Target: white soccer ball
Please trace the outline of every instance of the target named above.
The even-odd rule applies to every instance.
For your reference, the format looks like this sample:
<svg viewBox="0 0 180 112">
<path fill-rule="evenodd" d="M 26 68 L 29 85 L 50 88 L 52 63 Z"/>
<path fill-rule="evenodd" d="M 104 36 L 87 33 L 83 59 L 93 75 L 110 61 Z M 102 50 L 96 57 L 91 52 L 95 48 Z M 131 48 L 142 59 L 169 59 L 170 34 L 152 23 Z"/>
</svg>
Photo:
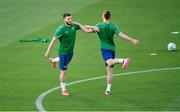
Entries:
<svg viewBox="0 0 180 112">
<path fill-rule="evenodd" d="M 167 47 L 169 51 L 173 51 L 176 50 L 176 44 L 171 42 L 172 43 L 169 43 Z"/>
</svg>

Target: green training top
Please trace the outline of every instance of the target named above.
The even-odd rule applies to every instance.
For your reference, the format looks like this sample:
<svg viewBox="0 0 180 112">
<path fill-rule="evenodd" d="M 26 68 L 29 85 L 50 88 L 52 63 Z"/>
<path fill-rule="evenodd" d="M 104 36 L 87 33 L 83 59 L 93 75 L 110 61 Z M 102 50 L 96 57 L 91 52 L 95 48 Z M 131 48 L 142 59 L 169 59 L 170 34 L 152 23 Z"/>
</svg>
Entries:
<svg viewBox="0 0 180 112">
<path fill-rule="evenodd" d="M 99 35 L 101 49 L 104 49 L 111 50 L 115 51 L 115 45 L 113 37 L 115 33 L 117 35 L 121 32 L 119 27 L 115 24 L 111 23 L 105 23 L 103 22 L 101 23 L 96 24 L 96 28 L 97 26 L 100 30 L 98 33 L 98 37 Z"/>
<path fill-rule="evenodd" d="M 80 27 L 78 25 L 74 24 L 72 24 L 68 26 L 64 24 L 60 26 L 56 29 L 56 31 L 54 35 L 55 38 L 59 39 L 60 44 L 59 47 L 58 53 L 61 54 L 66 55 L 64 54 L 72 53 L 74 49 L 75 41 L 76 34 L 76 30 L 80 29 Z"/>
</svg>

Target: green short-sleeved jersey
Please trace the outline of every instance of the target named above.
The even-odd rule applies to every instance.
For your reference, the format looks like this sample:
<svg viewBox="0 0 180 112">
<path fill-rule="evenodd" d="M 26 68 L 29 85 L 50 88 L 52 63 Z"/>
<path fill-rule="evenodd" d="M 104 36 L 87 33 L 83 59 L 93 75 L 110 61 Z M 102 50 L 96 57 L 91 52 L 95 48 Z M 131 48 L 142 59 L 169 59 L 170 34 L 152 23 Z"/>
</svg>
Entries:
<svg viewBox="0 0 180 112">
<path fill-rule="evenodd" d="M 112 23 L 105 23 L 103 22 L 101 23 L 96 24 L 96 28 L 97 26 L 100 30 L 98 33 L 98 35 L 100 39 L 100 43 L 101 49 L 106 49 L 115 51 L 115 46 L 113 37 L 115 33 L 117 35 L 121 32 L 119 27 L 116 25 Z"/>
<path fill-rule="evenodd" d="M 74 49 L 75 41 L 76 34 L 76 30 L 80 29 L 80 27 L 78 25 L 74 24 L 72 24 L 69 26 L 62 24 L 64 25 L 59 26 L 56 30 L 55 34 L 54 35 L 55 38 L 59 39 L 60 44 L 59 47 L 58 53 L 65 55 L 65 54 L 72 53 Z"/>
</svg>

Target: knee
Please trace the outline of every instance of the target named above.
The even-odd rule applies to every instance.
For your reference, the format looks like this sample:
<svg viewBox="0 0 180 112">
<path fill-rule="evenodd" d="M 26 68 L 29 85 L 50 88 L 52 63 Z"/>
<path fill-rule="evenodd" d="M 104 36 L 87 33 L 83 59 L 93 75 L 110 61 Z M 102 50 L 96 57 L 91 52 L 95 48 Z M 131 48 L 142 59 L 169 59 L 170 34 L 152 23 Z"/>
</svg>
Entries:
<svg viewBox="0 0 180 112">
<path fill-rule="evenodd" d="M 112 63 L 112 59 L 108 59 L 106 62 L 107 66 L 112 68 L 113 67 Z"/>
<path fill-rule="evenodd" d="M 111 64 L 112 59 L 108 59 L 106 62 L 108 66 Z"/>
</svg>

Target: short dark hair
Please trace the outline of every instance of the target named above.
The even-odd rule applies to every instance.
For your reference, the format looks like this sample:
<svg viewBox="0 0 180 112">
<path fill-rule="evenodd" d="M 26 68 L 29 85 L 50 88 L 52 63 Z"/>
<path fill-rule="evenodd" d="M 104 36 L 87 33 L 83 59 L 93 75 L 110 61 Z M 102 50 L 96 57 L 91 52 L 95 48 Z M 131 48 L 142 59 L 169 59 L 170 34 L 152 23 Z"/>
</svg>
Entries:
<svg viewBox="0 0 180 112">
<path fill-rule="evenodd" d="M 67 17 L 72 15 L 69 13 L 64 13 L 63 16 L 63 20 L 66 16 Z"/>
<path fill-rule="evenodd" d="M 111 14 L 109 10 L 105 10 L 103 14 L 103 15 L 106 20 L 110 19 Z"/>
</svg>

